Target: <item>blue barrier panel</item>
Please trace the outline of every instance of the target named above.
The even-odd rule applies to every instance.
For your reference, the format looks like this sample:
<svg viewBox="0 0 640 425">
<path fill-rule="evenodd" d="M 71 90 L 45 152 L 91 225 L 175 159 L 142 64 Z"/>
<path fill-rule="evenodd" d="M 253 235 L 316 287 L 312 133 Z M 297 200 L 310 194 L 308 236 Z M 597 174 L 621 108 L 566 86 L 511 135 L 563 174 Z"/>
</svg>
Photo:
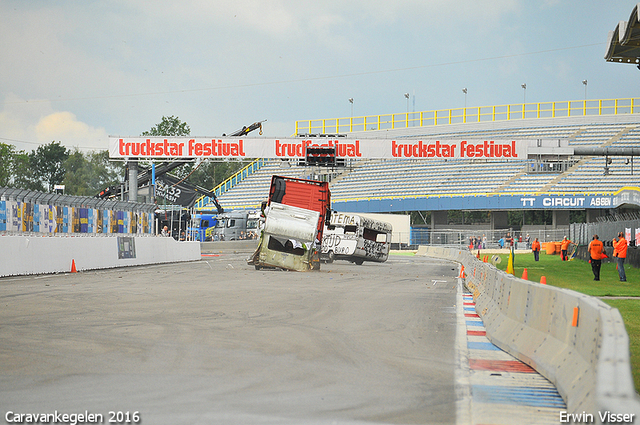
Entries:
<svg viewBox="0 0 640 425">
<path fill-rule="evenodd" d="M 123 211 L 118 211 L 116 212 L 117 222 L 117 233 L 125 233 L 124 213 Z"/>
<path fill-rule="evenodd" d="M 69 233 L 70 221 L 71 221 L 70 217 L 71 209 L 72 208 L 64 206 L 63 209 L 62 231 L 64 233 Z"/>
<path fill-rule="evenodd" d="M 103 216 L 102 221 L 102 232 L 106 234 L 111 232 L 110 231 L 110 210 L 106 210 L 102 211 Z"/>
<path fill-rule="evenodd" d="M 0 201 L 0 231 L 6 231 L 7 229 L 7 224 L 6 226 L 7 221 L 6 206 L 6 201 Z"/>
<path fill-rule="evenodd" d="M 40 224 L 41 220 L 40 211 L 39 205 L 35 204 L 37 205 L 33 205 L 33 213 L 32 228 L 34 232 L 40 232 Z"/>
<path fill-rule="evenodd" d="M 87 232 L 90 233 L 95 233 L 94 218 L 95 210 L 88 207 L 87 212 Z"/>
<path fill-rule="evenodd" d="M 87 233 L 88 231 L 88 209 L 86 208 L 79 208 L 80 232 L 81 233 Z"/>
</svg>

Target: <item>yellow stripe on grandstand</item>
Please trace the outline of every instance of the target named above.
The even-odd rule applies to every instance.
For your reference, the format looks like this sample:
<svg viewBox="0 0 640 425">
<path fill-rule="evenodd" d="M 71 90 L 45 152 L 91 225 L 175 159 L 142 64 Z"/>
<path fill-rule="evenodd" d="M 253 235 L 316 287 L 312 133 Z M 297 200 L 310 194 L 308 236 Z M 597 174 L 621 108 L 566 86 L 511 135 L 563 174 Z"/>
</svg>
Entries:
<svg viewBox="0 0 640 425">
<path fill-rule="evenodd" d="M 626 186 L 622 188 L 613 193 L 614 196 L 619 194 L 623 191 L 628 190 L 636 191 L 640 192 L 640 188 L 635 186 L 631 187 Z"/>
</svg>

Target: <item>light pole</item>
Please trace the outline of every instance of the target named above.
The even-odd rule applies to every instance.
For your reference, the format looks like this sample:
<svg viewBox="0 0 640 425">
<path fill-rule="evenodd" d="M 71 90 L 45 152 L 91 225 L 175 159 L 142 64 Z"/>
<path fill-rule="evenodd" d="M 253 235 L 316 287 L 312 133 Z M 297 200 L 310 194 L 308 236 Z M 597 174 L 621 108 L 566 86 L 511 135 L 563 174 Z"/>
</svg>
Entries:
<svg viewBox="0 0 640 425">
<path fill-rule="evenodd" d="M 348 100 L 351 105 L 351 118 L 353 118 L 353 106 L 354 100 L 353 98 L 349 98 Z"/>
<path fill-rule="evenodd" d="M 409 127 L 409 97 L 410 97 L 409 93 L 404 93 L 404 97 L 406 98 L 407 105 L 406 122 L 406 126 Z"/>
<path fill-rule="evenodd" d="M 464 94 L 464 100 L 463 119 L 463 123 L 466 123 L 466 116 L 467 98 L 467 93 L 468 91 L 466 87 L 462 89 L 462 91 Z"/>
<path fill-rule="evenodd" d="M 582 84 L 584 85 L 585 94 L 584 97 L 586 103 L 587 95 L 587 86 L 588 82 L 585 78 L 585 80 L 582 80 Z"/>
<path fill-rule="evenodd" d="M 523 95 L 523 104 L 526 103 L 526 90 L 527 86 L 526 83 L 522 83 L 524 84 L 521 84 L 521 86 L 523 89 L 524 94 Z"/>
</svg>

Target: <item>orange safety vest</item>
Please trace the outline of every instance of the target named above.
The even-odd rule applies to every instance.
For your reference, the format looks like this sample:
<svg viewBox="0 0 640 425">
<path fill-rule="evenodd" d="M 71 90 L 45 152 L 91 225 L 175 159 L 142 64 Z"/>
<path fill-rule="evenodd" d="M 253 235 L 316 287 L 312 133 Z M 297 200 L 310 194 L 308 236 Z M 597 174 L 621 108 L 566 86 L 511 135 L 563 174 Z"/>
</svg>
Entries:
<svg viewBox="0 0 640 425">
<path fill-rule="evenodd" d="M 541 246 L 539 241 L 534 241 L 532 244 L 532 251 L 540 251 L 541 247 Z"/>
<path fill-rule="evenodd" d="M 599 240 L 595 239 L 597 240 L 592 240 L 589 245 L 589 250 L 591 258 L 595 260 L 599 260 L 602 258 L 603 242 Z"/>
<path fill-rule="evenodd" d="M 569 240 L 563 240 L 561 244 L 561 249 L 563 250 L 567 250 L 569 245 L 571 244 L 571 241 Z"/>
<path fill-rule="evenodd" d="M 628 247 L 626 239 L 622 237 L 616 242 L 614 238 L 613 242 L 614 252 L 614 257 L 625 258 L 626 258 L 627 252 Z"/>
</svg>

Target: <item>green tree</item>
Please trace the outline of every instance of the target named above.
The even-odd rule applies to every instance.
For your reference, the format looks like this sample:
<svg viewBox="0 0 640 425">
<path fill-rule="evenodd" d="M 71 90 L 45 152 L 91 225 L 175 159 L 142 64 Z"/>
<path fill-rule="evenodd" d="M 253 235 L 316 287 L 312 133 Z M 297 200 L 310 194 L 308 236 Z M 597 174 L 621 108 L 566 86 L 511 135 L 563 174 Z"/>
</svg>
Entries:
<svg viewBox="0 0 640 425">
<path fill-rule="evenodd" d="M 29 154 L 29 159 L 35 178 L 42 183 L 46 190 L 52 191 L 54 186 L 63 182 L 65 175 L 65 170 L 63 165 L 69 155 L 68 150 L 58 142 L 52 141 L 51 143 L 40 146 Z"/>
<path fill-rule="evenodd" d="M 65 174 L 63 182 L 65 186 L 65 192 L 71 195 L 88 196 L 95 195 L 95 193 L 90 193 L 89 182 L 91 177 L 88 163 L 83 153 L 76 148 L 69 155 L 64 164 Z"/>
<path fill-rule="evenodd" d="M 106 187 L 119 184 L 124 171 L 124 166 L 122 162 L 114 161 L 109 161 L 108 150 L 93 152 L 84 154 L 77 149 L 70 153 L 64 165 L 66 171 L 64 182 L 66 189 L 66 193 L 73 195 L 86 196 L 94 196 Z"/>
<path fill-rule="evenodd" d="M 172 115 L 168 117 L 163 116 L 161 122 L 157 124 L 148 131 L 142 133 L 143 136 L 186 136 L 190 135 L 190 128 L 186 122 L 182 122 L 178 117 Z"/>
<path fill-rule="evenodd" d="M 12 145 L 1 143 L 0 144 L 0 187 L 7 187 L 10 185 L 13 172 L 13 161 L 15 153 L 15 147 Z"/>
<path fill-rule="evenodd" d="M 192 184 L 208 189 L 212 189 L 232 175 L 239 171 L 251 162 L 251 160 L 246 160 L 242 161 L 233 159 L 227 159 L 220 161 L 207 161 L 199 166 L 188 178 L 187 181 Z"/>
<path fill-rule="evenodd" d="M 116 185 L 121 182 L 125 167 L 123 162 L 119 161 L 110 161 L 108 150 L 91 152 L 88 159 L 91 172 L 90 189 L 96 193 L 109 186 Z"/>
<path fill-rule="evenodd" d="M 31 164 L 31 155 L 23 151 L 19 151 L 13 155 L 12 166 L 12 180 L 10 186 L 16 188 L 40 191 L 44 191 L 44 187 L 34 172 L 34 170 Z"/>
<path fill-rule="evenodd" d="M 178 117 L 172 115 L 167 117 L 163 115 L 161 122 L 152 127 L 149 131 L 144 131 L 141 136 L 170 136 L 177 137 L 190 135 L 190 128 L 186 122 L 182 122 Z M 193 169 L 193 165 L 189 163 L 184 163 L 186 164 L 170 172 L 180 178 L 183 178 L 190 174 L 191 170 Z M 145 166 L 152 166 L 148 161 L 140 161 L 140 165 Z"/>
</svg>

